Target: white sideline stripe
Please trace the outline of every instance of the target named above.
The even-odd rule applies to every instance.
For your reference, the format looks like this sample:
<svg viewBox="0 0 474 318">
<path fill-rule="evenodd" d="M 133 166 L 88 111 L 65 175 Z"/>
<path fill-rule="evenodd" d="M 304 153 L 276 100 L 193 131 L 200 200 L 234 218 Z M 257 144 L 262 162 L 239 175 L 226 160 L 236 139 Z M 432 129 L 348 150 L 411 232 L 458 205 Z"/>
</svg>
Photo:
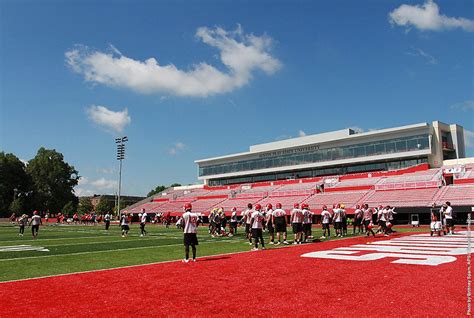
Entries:
<svg viewBox="0 0 474 318">
<path fill-rule="evenodd" d="M 0 282 L 0 284 L 11 283 L 25 281 L 37 280 L 42 279 L 54 277 L 66 276 L 79 274 L 92 273 L 106 271 L 110 271 L 131 268 L 162 264 L 177 262 L 181 262 L 181 259 L 174 260 L 164 261 L 143 264 L 131 265 L 119 267 L 109 268 L 94 270 L 75 272 L 62 274 L 42 276 L 38 277 L 22 279 L 5 281 Z M 233 255 L 245 253 L 256 253 L 252 251 L 241 251 L 239 252 L 235 252 L 219 254 L 211 255 L 200 257 L 198 257 L 198 260 L 223 256 L 229 255 Z M 289 245 L 287 246 L 282 246 L 278 248 L 294 247 Z M 178 244 L 181 245 L 183 244 Z"/>
<path fill-rule="evenodd" d="M 100 253 L 114 252 L 130 250 L 148 249 L 155 248 L 167 247 L 176 246 L 183 246 L 183 243 L 178 243 L 174 244 L 162 245 L 156 246 L 152 246 L 138 247 L 118 249 L 108 250 L 97 251 L 85 252 L 80 252 L 64 254 L 59 254 L 39 256 L 28 257 L 8 258 L 4 259 L 0 259 L 0 262 L 19 260 L 28 259 L 46 258 L 53 257 L 57 257 L 75 255 L 91 254 Z M 221 241 L 219 242 L 230 243 L 241 243 L 241 241 Z M 211 243 L 216 243 L 216 241 L 205 241 L 200 244 Z"/>
<path fill-rule="evenodd" d="M 116 235 L 100 236 L 77 237 L 61 238 L 46 238 L 44 239 L 40 238 L 35 240 L 35 239 L 22 240 L 22 239 L 17 240 L 3 241 L 0 242 L 0 246 L 1 247 L 3 243 L 13 243 L 34 242 L 40 242 L 48 240 L 48 241 L 53 240 L 76 240 L 94 238 L 98 239 L 107 238 L 116 238 L 120 237 L 120 233 L 116 233 Z M 149 237 L 159 236 L 172 237 L 182 238 L 182 233 L 177 233 L 176 235 L 172 234 L 168 234 L 156 233 L 148 236 Z M 139 237 L 139 235 L 129 235 L 129 237 Z M 101 242 L 104 243 L 106 242 Z"/>
<path fill-rule="evenodd" d="M 22 239 L 17 240 L 3 241 L 0 243 L 13 243 L 32 242 L 36 242 L 50 240 L 69 240 L 73 239 L 78 240 L 78 239 L 99 238 L 109 238 L 114 236 L 90 236 L 88 237 L 80 237 L 60 238 L 46 238 L 44 239 L 40 238 L 35 240 L 35 239 L 22 240 Z"/>
<path fill-rule="evenodd" d="M 369 245 L 384 245 L 405 246 L 409 246 L 430 247 L 445 247 L 450 248 L 465 247 L 468 245 L 466 244 L 443 244 L 425 243 L 419 244 L 421 243 L 407 242 L 398 242 L 384 241 L 380 241 L 380 242 L 368 244 Z"/>
</svg>

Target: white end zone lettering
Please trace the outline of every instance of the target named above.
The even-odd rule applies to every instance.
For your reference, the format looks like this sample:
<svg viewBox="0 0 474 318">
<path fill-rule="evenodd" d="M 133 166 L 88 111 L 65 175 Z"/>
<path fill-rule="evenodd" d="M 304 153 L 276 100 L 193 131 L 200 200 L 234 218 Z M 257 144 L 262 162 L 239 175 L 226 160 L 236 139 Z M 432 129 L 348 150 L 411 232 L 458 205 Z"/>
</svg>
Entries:
<svg viewBox="0 0 474 318">
<path fill-rule="evenodd" d="M 424 234 L 413 235 L 389 240 L 367 243 L 367 245 L 359 244 L 346 247 L 339 247 L 331 250 L 306 253 L 302 257 L 343 260 L 362 261 L 373 261 L 385 258 L 397 258 L 390 263 L 402 264 L 421 265 L 435 266 L 456 261 L 455 255 L 467 255 L 467 233 L 463 232 L 459 232 L 456 236 L 434 237 Z"/>
<path fill-rule="evenodd" d="M 454 262 L 456 258 L 452 256 L 421 255 L 413 254 L 389 253 L 372 253 L 360 255 L 349 255 L 353 254 L 361 252 L 359 251 L 329 250 L 331 251 L 322 251 L 303 254 L 302 257 L 304 257 L 344 260 L 359 261 L 370 261 L 379 260 L 385 258 L 398 258 L 390 263 L 404 264 L 425 265 L 435 266 L 446 263 Z"/>
</svg>

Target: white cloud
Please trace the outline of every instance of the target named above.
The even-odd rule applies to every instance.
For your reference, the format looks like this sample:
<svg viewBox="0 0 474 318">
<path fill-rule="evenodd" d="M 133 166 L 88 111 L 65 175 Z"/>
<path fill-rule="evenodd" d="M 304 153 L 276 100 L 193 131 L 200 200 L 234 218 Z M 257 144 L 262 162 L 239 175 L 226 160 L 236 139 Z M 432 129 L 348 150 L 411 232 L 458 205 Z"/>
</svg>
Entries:
<svg viewBox="0 0 474 318">
<path fill-rule="evenodd" d="M 303 137 L 307 135 L 306 134 L 303 130 L 299 130 L 298 135 L 299 137 Z"/>
<path fill-rule="evenodd" d="M 469 19 L 463 18 L 448 17 L 448 16 L 440 14 L 439 6 L 431 0 L 427 0 L 423 5 L 410 5 L 404 4 L 389 13 L 389 20 L 392 25 L 404 26 L 409 30 L 412 26 L 423 31 L 439 31 L 460 28 L 468 32 L 474 32 L 474 21 Z"/>
<path fill-rule="evenodd" d="M 474 100 L 468 100 L 463 102 L 454 104 L 450 106 L 450 108 L 455 109 L 459 109 L 463 111 L 473 111 L 474 109 Z"/>
<path fill-rule="evenodd" d="M 464 129 L 464 139 L 465 147 L 468 148 L 474 148 L 474 132 L 470 131 L 471 130 Z"/>
<path fill-rule="evenodd" d="M 96 180 L 91 180 L 85 177 L 80 177 L 78 184 L 74 189 L 75 194 L 78 196 L 90 196 L 94 194 L 103 194 L 108 193 L 108 194 L 112 193 L 116 190 L 118 183 L 116 180 L 109 180 L 104 178 L 94 179 Z"/>
<path fill-rule="evenodd" d="M 184 143 L 180 142 L 176 142 L 173 147 L 169 149 L 168 153 L 173 156 L 176 155 L 187 147 Z"/>
<path fill-rule="evenodd" d="M 96 168 L 96 172 L 104 174 L 113 174 L 117 171 L 113 168 Z"/>
<path fill-rule="evenodd" d="M 78 186 L 80 186 L 88 184 L 89 180 L 85 177 L 81 176 L 78 181 Z"/>
<path fill-rule="evenodd" d="M 86 189 L 78 187 L 77 186 L 74 190 L 75 195 L 79 197 L 87 196 L 91 196 L 96 193 L 93 192 L 95 191 L 89 190 L 91 189 Z"/>
<path fill-rule="evenodd" d="M 127 108 L 122 111 L 115 112 L 108 109 L 104 106 L 100 106 L 92 105 L 86 111 L 90 119 L 95 123 L 101 126 L 107 130 L 113 132 L 117 133 L 121 133 L 127 125 L 131 124 L 131 118 L 128 114 Z"/>
<path fill-rule="evenodd" d="M 114 189 L 117 187 L 118 183 L 116 180 L 108 180 L 104 178 L 100 178 L 89 183 L 97 189 L 99 190 Z"/>
<path fill-rule="evenodd" d="M 438 64 L 438 63 L 437 59 L 432 56 L 421 49 L 420 48 L 412 47 L 412 51 L 406 53 L 407 55 L 419 57 L 426 59 L 427 64 L 431 64 L 434 65 Z"/>
<path fill-rule="evenodd" d="M 272 46 L 272 39 L 266 35 L 258 36 L 244 33 L 240 25 L 233 31 L 227 31 L 218 27 L 212 29 L 205 27 L 197 28 L 196 37 L 204 43 L 218 50 L 220 61 L 227 67 L 228 71 L 224 73 L 215 67 L 204 62 L 194 64 L 190 70 L 178 69 L 174 64 L 162 65 L 154 58 L 149 58 L 143 61 L 137 60 L 123 55 L 114 47 L 107 53 L 92 50 L 85 46 L 79 45 L 65 53 L 66 61 L 73 71 L 83 75 L 86 81 L 98 83 L 114 87 L 125 87 L 140 93 L 161 93 L 182 96 L 204 97 L 229 92 L 248 84 L 252 78 L 254 71 L 259 70 L 267 74 L 272 74 L 281 68 L 281 62 L 268 53 Z"/>
</svg>

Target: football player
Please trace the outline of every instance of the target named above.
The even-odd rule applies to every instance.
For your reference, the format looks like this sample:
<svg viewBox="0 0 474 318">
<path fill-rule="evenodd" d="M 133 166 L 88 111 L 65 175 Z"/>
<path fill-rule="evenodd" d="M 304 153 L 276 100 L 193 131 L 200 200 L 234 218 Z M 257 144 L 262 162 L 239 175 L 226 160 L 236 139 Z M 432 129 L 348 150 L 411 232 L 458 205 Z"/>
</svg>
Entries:
<svg viewBox="0 0 474 318">
<path fill-rule="evenodd" d="M 192 207 L 191 203 L 186 203 L 183 208 L 184 212 L 183 216 L 184 222 L 184 231 L 183 229 L 184 236 L 185 256 L 184 263 L 189 263 L 189 247 L 193 248 L 192 249 L 192 261 L 196 263 L 196 254 L 197 252 L 196 247 L 199 243 L 198 244 L 197 231 L 198 221 L 199 217 L 198 214 L 192 212 Z"/>
</svg>

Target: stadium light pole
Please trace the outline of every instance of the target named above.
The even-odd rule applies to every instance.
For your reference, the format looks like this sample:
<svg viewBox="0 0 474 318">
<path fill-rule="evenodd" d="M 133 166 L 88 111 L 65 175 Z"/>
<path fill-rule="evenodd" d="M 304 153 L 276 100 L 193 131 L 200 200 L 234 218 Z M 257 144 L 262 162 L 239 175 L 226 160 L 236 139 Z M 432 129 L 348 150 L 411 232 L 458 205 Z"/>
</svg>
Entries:
<svg viewBox="0 0 474 318">
<path fill-rule="evenodd" d="M 115 141 L 117 145 L 117 160 L 119 160 L 119 181 L 118 185 L 117 206 L 117 215 L 120 215 L 120 205 L 121 185 L 122 164 L 122 162 L 125 158 L 125 142 L 127 142 L 129 137 L 125 136 L 120 138 L 116 138 Z"/>
</svg>

